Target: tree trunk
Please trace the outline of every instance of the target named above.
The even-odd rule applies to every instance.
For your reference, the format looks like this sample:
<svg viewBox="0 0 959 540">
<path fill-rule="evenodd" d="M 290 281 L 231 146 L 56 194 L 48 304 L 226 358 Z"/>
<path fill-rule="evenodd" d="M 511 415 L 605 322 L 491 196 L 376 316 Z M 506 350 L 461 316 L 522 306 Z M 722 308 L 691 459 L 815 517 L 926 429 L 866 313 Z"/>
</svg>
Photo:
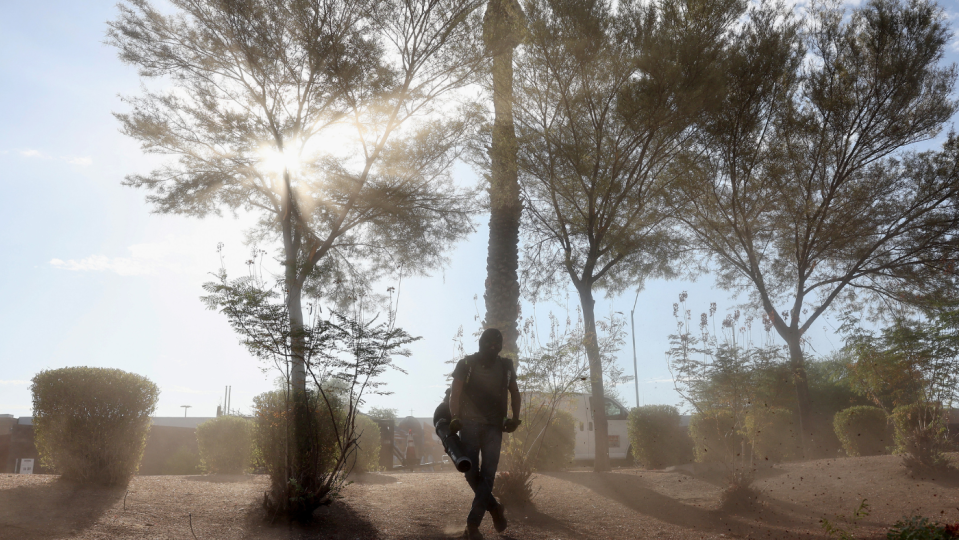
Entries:
<svg viewBox="0 0 959 540">
<path fill-rule="evenodd" d="M 287 190 L 285 201 L 286 206 L 282 220 L 285 257 L 284 283 L 286 288 L 286 299 L 290 328 L 290 380 L 292 399 L 293 442 L 292 446 L 293 454 L 289 460 L 291 467 L 288 478 L 297 483 L 286 482 L 286 494 L 272 494 L 279 509 L 295 519 L 307 519 L 318 506 L 314 496 L 318 479 L 315 468 L 311 414 L 306 386 L 305 334 L 302 307 L 302 285 L 298 277 L 298 259 L 300 244 L 294 216 L 295 208 L 288 172 L 283 172 Z M 296 489 L 303 490 L 294 494 Z"/>
<path fill-rule="evenodd" d="M 503 335 L 503 352 L 515 359 L 517 352 L 517 321 L 519 313 L 518 254 L 519 228 L 521 213 L 516 163 L 517 148 L 512 111 L 512 49 L 507 48 L 504 52 L 495 56 L 493 61 L 494 101 L 495 120 L 493 130 L 492 144 L 489 152 L 491 159 L 490 193 L 491 209 L 487 265 L 487 277 L 484 296 L 486 308 L 484 327 L 499 329 Z"/>
<path fill-rule="evenodd" d="M 505 0 L 490 0 L 484 22 L 484 39 L 487 50 L 493 56 L 493 99 L 495 116 L 489 155 L 491 159 L 490 184 L 489 190 L 491 207 L 486 280 L 484 296 L 486 311 L 483 327 L 500 329 L 503 335 L 503 353 L 516 361 L 518 332 L 517 321 L 519 314 L 518 249 L 521 210 L 517 171 L 517 145 L 513 117 L 513 49 L 518 45 L 521 35 L 519 28 L 523 21 L 519 5 Z"/>
<path fill-rule="evenodd" d="M 605 397 L 602 364 L 599 350 L 594 311 L 594 301 L 590 285 L 583 283 L 578 290 L 584 317 L 585 343 L 590 369 L 590 376 L 592 400 L 591 406 L 593 415 L 595 442 L 594 472 L 604 472 L 610 470 L 608 427 L 608 423 L 605 412 Z"/>
<path fill-rule="evenodd" d="M 810 394 L 809 393 L 808 380 L 804 362 L 804 357 L 801 347 L 801 336 L 797 330 L 791 329 L 787 334 L 783 336 L 787 343 L 790 357 L 790 365 L 796 389 L 799 415 L 800 440 L 804 457 L 809 458 L 814 437 Z"/>
</svg>

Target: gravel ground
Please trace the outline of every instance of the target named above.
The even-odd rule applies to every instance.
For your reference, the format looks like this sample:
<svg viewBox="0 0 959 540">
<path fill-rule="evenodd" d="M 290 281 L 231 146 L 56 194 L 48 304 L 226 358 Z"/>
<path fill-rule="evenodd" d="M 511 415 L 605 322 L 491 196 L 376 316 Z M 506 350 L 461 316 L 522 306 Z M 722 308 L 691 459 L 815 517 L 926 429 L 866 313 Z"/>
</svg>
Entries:
<svg viewBox="0 0 959 540">
<path fill-rule="evenodd" d="M 883 538 L 885 529 L 905 515 L 921 514 L 943 522 L 959 522 L 959 478 L 915 478 L 907 475 L 896 456 L 794 462 L 761 471 L 755 486 L 761 493 L 759 503 L 732 512 L 719 508 L 723 483 L 721 473 L 621 469 L 601 475 L 582 469 L 534 476 L 535 505 L 526 511 L 509 511 L 510 527 L 503 536 L 494 532 L 488 518 L 481 529 L 488 539 L 613 539 L 826 538 L 819 521 L 824 517 L 862 539 Z M 220 539 L 448 539 L 461 535 L 472 494 L 461 475 L 453 473 L 368 474 L 343 490 L 343 499 L 317 511 L 312 525 L 269 524 L 258 505 L 268 479 L 260 476 L 138 476 L 126 490 L 71 486 L 47 475 L 0 475 L 0 539 L 34 540 L 67 538 L 88 539 L 126 538 L 203 540 Z M 865 498 L 871 513 L 854 524 L 848 518 Z"/>
</svg>

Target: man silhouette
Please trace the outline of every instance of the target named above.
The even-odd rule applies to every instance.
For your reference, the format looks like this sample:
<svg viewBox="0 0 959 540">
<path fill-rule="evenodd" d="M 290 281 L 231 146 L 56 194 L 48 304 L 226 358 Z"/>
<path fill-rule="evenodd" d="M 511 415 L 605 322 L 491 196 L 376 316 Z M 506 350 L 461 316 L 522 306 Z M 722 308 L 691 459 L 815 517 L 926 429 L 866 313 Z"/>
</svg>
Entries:
<svg viewBox="0 0 959 540">
<path fill-rule="evenodd" d="M 503 506 L 491 495 L 499 459 L 503 432 L 513 432 L 520 424 L 519 418 L 521 401 L 512 360 L 497 355 L 502 349 L 502 335 L 498 329 L 486 329 L 479 340 L 479 352 L 468 356 L 458 362 L 452 374 L 453 378 L 450 400 L 450 408 L 453 418 L 449 429 L 459 432 L 463 450 L 473 464 L 465 476 L 474 493 L 471 509 L 467 517 L 467 525 L 464 537 L 470 540 L 480 540 L 484 537 L 478 530 L 486 511 L 490 512 L 495 529 L 501 533 L 507 526 Z M 507 400 L 511 403 L 512 418 L 507 418 Z"/>
</svg>

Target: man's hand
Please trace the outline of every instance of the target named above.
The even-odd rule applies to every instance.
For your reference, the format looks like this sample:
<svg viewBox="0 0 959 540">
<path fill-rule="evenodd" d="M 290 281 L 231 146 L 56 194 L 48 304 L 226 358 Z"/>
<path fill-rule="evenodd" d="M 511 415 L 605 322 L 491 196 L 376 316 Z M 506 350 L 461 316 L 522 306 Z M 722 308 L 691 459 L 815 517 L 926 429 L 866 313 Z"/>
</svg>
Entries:
<svg viewBox="0 0 959 540">
<path fill-rule="evenodd" d="M 504 420 L 503 431 L 508 433 L 512 433 L 518 428 L 522 421 L 518 419 L 508 418 Z"/>
<path fill-rule="evenodd" d="M 452 434 L 457 434 L 462 428 L 462 421 L 458 418 L 454 417 L 451 421 L 449 425 L 449 429 Z"/>
</svg>

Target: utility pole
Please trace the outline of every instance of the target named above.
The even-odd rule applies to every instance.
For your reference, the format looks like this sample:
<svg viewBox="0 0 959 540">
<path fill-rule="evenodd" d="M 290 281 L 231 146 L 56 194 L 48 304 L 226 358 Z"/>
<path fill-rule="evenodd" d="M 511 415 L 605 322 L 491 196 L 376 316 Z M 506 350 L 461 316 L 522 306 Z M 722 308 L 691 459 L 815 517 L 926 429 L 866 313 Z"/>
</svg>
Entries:
<svg viewBox="0 0 959 540">
<path fill-rule="evenodd" d="M 636 295 L 631 313 L 632 346 L 633 350 L 634 374 L 634 381 L 636 397 L 636 403 L 637 409 L 640 405 L 640 401 L 638 383 L 638 374 L 637 359 L 635 339 L 635 327 L 634 316 L 636 305 L 638 301 L 639 290 L 637 290 Z"/>
<path fill-rule="evenodd" d="M 191 409 L 191 405 L 183 405 L 180 407 L 184 408 L 184 418 L 188 417 L 187 416 L 187 411 L 190 407 Z"/>
</svg>

